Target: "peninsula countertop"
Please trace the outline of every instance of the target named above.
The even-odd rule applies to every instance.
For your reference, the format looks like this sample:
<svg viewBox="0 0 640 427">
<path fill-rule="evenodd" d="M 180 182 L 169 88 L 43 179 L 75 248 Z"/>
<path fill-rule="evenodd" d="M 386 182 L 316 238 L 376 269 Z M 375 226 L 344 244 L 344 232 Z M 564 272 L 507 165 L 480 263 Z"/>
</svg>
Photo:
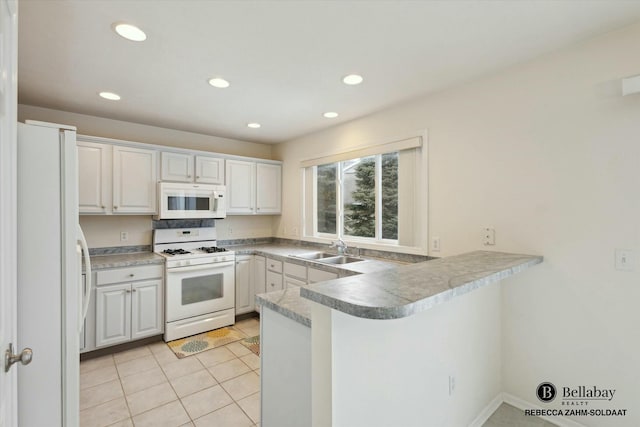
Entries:
<svg viewBox="0 0 640 427">
<path fill-rule="evenodd" d="M 374 274 L 366 274 L 327 281 L 299 289 L 302 297 L 357 317 L 373 319 L 393 319 L 405 317 L 424 311 L 434 306 L 520 272 L 543 261 L 543 256 L 484 251 L 475 251 L 467 253 L 381 271 Z"/>
<path fill-rule="evenodd" d="M 311 311 L 309 301 L 314 301 L 332 308 L 357 317 L 376 319 L 390 319 L 406 317 L 520 272 L 543 261 L 543 256 L 484 251 L 477 251 L 428 261 L 416 264 L 398 266 L 373 273 L 346 277 L 295 289 L 257 295 L 256 299 L 259 303 L 306 326 L 311 326 Z"/>
</svg>

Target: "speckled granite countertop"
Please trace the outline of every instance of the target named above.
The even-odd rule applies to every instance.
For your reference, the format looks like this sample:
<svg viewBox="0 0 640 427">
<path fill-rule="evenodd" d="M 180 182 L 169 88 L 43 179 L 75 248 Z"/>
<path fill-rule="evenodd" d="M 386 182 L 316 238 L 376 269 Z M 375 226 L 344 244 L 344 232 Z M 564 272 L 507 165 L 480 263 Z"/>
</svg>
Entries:
<svg viewBox="0 0 640 427">
<path fill-rule="evenodd" d="M 328 281 L 301 288 L 300 293 L 302 297 L 354 316 L 373 319 L 392 319 L 406 317 L 425 310 L 486 285 L 520 272 L 543 261 L 542 256 L 483 251 L 477 251 L 377 272 L 376 274 L 365 274 Z"/>
<path fill-rule="evenodd" d="M 300 297 L 300 288 L 293 287 L 289 289 L 260 294 L 256 299 L 263 307 L 267 307 L 291 319 L 308 327 L 311 327 L 311 309 L 310 302 L 306 299 Z"/>
<path fill-rule="evenodd" d="M 165 259 L 163 257 L 152 252 L 141 252 L 137 253 L 127 253 L 104 255 L 91 255 L 91 262 L 92 270 L 100 270 L 104 269 L 142 265 L 151 264 L 163 264 Z"/>
<path fill-rule="evenodd" d="M 267 244 L 227 246 L 228 250 L 233 250 L 237 255 L 248 254 L 265 256 L 274 259 L 293 263 L 326 271 L 338 273 L 340 277 L 350 276 L 356 274 L 360 274 L 371 273 L 397 267 L 406 263 L 394 260 L 384 260 L 376 258 L 365 257 L 361 257 L 364 261 L 347 264 L 335 265 L 326 264 L 316 261 L 293 257 L 293 256 L 311 252 L 320 252 L 318 251 L 330 252 L 325 249 L 320 249 L 316 247 L 308 247 L 296 245 Z"/>
</svg>

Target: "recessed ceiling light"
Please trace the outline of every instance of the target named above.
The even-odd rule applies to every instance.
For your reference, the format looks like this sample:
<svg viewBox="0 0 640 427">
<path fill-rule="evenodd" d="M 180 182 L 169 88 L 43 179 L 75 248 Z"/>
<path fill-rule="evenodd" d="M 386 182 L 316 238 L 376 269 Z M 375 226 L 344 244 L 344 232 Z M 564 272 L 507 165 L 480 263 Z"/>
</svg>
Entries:
<svg viewBox="0 0 640 427">
<path fill-rule="evenodd" d="M 249 123 L 246 125 L 250 128 L 256 129 L 261 127 L 262 126 L 258 123 Z"/>
<path fill-rule="evenodd" d="M 338 113 L 336 112 L 326 112 L 322 115 L 326 118 L 334 118 L 338 117 Z"/>
<path fill-rule="evenodd" d="M 101 92 L 100 91 L 99 96 L 105 99 L 116 101 L 121 99 L 121 97 L 117 94 L 110 92 Z"/>
<path fill-rule="evenodd" d="M 146 40 L 146 34 L 139 28 L 130 24 L 121 23 L 117 24 L 113 24 L 113 29 L 122 37 L 132 41 L 142 41 Z"/>
<path fill-rule="evenodd" d="M 220 78 L 212 78 L 209 80 L 209 84 L 214 87 L 219 88 L 226 88 L 230 86 L 230 84 L 227 80 Z"/>
<path fill-rule="evenodd" d="M 359 75 L 355 74 L 351 74 L 344 77 L 343 80 L 344 83 L 350 85 L 356 85 L 362 83 L 363 79 L 363 77 Z"/>
</svg>

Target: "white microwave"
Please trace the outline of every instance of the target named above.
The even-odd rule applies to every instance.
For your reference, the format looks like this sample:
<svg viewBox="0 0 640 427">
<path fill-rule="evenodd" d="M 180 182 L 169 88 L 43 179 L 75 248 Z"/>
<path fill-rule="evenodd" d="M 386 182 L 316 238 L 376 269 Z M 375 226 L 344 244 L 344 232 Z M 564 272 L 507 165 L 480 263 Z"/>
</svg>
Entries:
<svg viewBox="0 0 640 427">
<path fill-rule="evenodd" d="M 180 219 L 203 218 L 211 218 L 218 219 L 226 217 L 226 203 L 225 199 L 226 187 L 220 185 L 161 182 L 158 185 L 158 212 L 157 219 Z"/>
</svg>

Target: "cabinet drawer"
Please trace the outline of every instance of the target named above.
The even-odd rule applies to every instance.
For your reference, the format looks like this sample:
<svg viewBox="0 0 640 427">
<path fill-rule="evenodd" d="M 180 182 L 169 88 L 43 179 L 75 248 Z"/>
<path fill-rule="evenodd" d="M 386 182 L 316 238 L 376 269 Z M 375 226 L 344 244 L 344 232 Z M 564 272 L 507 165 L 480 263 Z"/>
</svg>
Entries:
<svg viewBox="0 0 640 427">
<path fill-rule="evenodd" d="M 270 292 L 283 289 L 283 278 L 282 274 L 279 274 L 271 271 L 267 271 L 266 278 L 266 292 Z"/>
<path fill-rule="evenodd" d="M 338 274 L 336 273 L 326 271 L 313 268 L 309 268 L 308 273 L 308 277 L 309 283 L 315 283 L 338 278 Z"/>
<path fill-rule="evenodd" d="M 107 270 L 101 270 L 96 272 L 97 277 L 96 282 L 97 286 L 108 284 L 117 283 L 129 282 L 157 278 L 161 278 L 163 273 L 163 265 L 146 265 L 144 266 L 131 267 Z"/>
<path fill-rule="evenodd" d="M 274 259 L 267 258 L 266 260 L 266 264 L 267 270 L 269 270 L 278 273 L 282 273 L 283 269 L 282 261 L 272 260 Z"/>
<path fill-rule="evenodd" d="M 301 280 L 306 282 L 307 278 L 307 267 L 295 264 L 288 262 L 284 262 L 284 273 L 288 276 L 294 277 Z"/>
</svg>

